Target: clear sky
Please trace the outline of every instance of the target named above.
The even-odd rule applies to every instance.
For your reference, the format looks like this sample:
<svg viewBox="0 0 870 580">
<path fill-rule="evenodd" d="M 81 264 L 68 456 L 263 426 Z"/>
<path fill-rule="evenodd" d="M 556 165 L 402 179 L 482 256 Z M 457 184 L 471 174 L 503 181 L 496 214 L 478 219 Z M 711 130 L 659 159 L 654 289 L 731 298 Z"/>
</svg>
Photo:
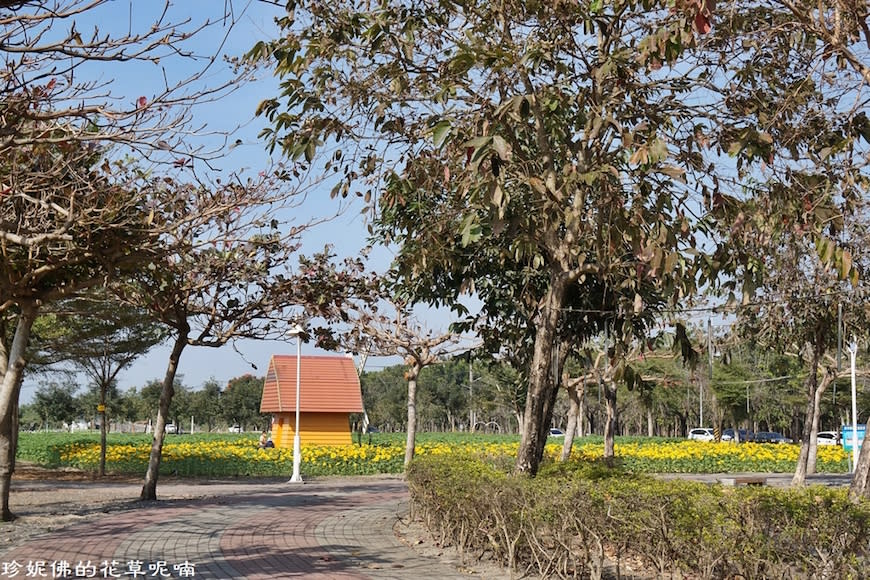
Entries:
<svg viewBox="0 0 870 580">
<path fill-rule="evenodd" d="M 255 172 L 271 164 L 266 146 L 256 138 L 265 121 L 254 117 L 256 106 L 263 99 L 278 94 L 278 82 L 269 71 L 263 70 L 256 81 L 239 87 L 231 94 L 215 102 L 200 105 L 195 109 L 193 126 L 202 126 L 212 143 L 222 143 L 221 133 L 229 133 L 229 143 L 240 141 L 218 164 L 219 169 L 230 171 L 245 169 Z M 183 354 L 179 371 L 183 385 L 196 389 L 210 378 L 224 384 L 232 378 L 248 373 L 265 375 L 270 356 L 277 353 L 296 353 L 296 343 L 244 341 L 220 348 L 189 347 Z M 202 32 L 191 46 L 202 55 L 212 54 L 223 43 L 221 54 L 239 56 L 251 48 L 257 40 L 278 34 L 273 18 L 283 10 L 270 4 L 255 1 L 227 0 L 239 22 L 223 42 L 228 29 L 220 24 Z M 171 80 L 188 75 L 195 67 L 189 60 L 167 57 L 158 66 L 130 63 L 84 67 L 78 71 L 80 81 L 85 75 L 109 83 L 112 94 L 125 102 L 133 102 L 139 97 L 154 94 L 162 87 L 164 75 Z M 351 206 L 338 218 L 311 231 L 303 238 L 304 252 L 315 252 L 330 243 L 339 256 L 356 255 L 366 243 L 365 221 L 360 206 Z M 136 2 L 112 1 L 109 7 L 98 15 L 91 15 L 76 24 L 84 37 L 97 26 L 101 31 L 134 29 L 153 20 L 153 10 L 163 2 Z M 140 387 L 150 380 L 163 379 L 170 347 L 161 346 L 154 349 L 119 376 L 120 388 Z M 193 23 L 220 16 L 223 3 L 212 0 L 175 0 L 170 17 L 176 21 L 190 18 Z M 326 192 L 314 191 L 301 209 L 298 222 L 335 213 L 338 207 Z M 221 61 L 211 68 L 204 82 L 217 84 L 230 76 L 230 66 Z M 23 383 L 21 402 L 28 403 L 44 377 L 35 377 Z M 377 270 L 385 269 L 390 259 L 390 252 L 383 248 L 373 253 L 372 265 Z M 366 368 L 370 370 L 396 363 L 398 359 L 370 359 Z M 303 354 L 317 353 L 312 345 L 303 345 Z"/>
</svg>

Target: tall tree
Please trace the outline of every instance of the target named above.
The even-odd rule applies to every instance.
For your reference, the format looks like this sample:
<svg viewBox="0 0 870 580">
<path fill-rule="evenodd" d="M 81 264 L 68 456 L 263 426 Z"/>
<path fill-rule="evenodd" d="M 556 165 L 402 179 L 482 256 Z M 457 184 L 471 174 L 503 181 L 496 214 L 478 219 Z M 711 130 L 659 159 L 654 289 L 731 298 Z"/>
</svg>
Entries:
<svg viewBox="0 0 870 580">
<path fill-rule="evenodd" d="M 201 424 L 205 424 L 209 433 L 213 430 L 217 422 L 222 416 L 221 401 L 222 389 L 220 385 L 216 380 L 212 378 L 204 383 L 201 388 L 193 393 L 197 421 Z"/>
<path fill-rule="evenodd" d="M 358 310 L 349 318 L 352 326 L 349 332 L 338 340 L 351 350 L 365 350 L 369 353 L 379 356 L 401 356 L 406 366 L 404 377 L 407 382 L 407 405 L 406 444 L 404 462 L 406 467 L 414 457 L 417 426 L 417 384 L 422 370 L 435 364 L 450 354 L 467 348 L 459 345 L 459 336 L 451 332 L 433 334 L 417 321 L 407 307 L 399 302 L 394 302 L 389 306 L 394 310 L 392 315 L 381 314 L 377 309 Z"/>
<path fill-rule="evenodd" d="M 0 37 L 2 121 L 0 144 L 0 306 L 2 344 L 0 350 L 0 495 L 2 520 L 14 518 L 8 507 L 9 485 L 13 473 L 17 431 L 17 405 L 30 331 L 41 305 L 85 287 L 98 285 L 118 275 L 120 269 L 151 255 L 145 239 L 153 223 L 146 208 L 150 195 L 140 182 L 149 176 L 121 161 L 127 152 L 180 166 L 188 165 L 192 157 L 209 157 L 208 153 L 190 148 L 196 130 L 190 127 L 190 107 L 234 88 L 233 78 L 209 87 L 201 84 L 215 58 L 186 77 L 174 81 L 167 71 L 164 84 L 151 93 L 127 99 L 112 91 L 112 83 L 86 77 L 87 64 L 158 63 L 167 56 L 194 57 L 187 47 L 200 27 L 188 21 L 170 22 L 166 10 L 154 12 L 154 20 L 142 18 L 115 29 L 101 31 L 100 15 L 117 8 L 110 0 L 39 0 L 31 2 L 0 2 L 0 16 L 4 24 Z M 90 18 L 89 33 L 81 34 L 76 25 Z M 110 143 L 117 147 L 110 156 L 105 152 Z"/>
<path fill-rule="evenodd" d="M 284 338 L 289 325 L 307 315 L 329 315 L 340 311 L 345 296 L 355 290 L 353 271 L 339 269 L 326 251 L 309 258 L 297 256 L 301 235 L 315 224 L 315 220 L 298 224 L 290 224 L 305 190 L 288 184 L 288 171 L 278 167 L 273 173 L 261 172 L 258 177 L 245 180 L 238 178 L 206 184 L 188 184 L 170 181 L 175 190 L 174 203 L 152 209 L 161 223 L 172 224 L 161 239 L 167 252 L 116 286 L 115 290 L 122 300 L 148 311 L 153 318 L 168 328 L 172 347 L 162 385 L 149 461 L 141 495 L 142 500 L 155 500 L 165 427 L 174 393 L 173 385 L 181 356 L 188 346 L 219 347 L 239 339 Z"/>
<path fill-rule="evenodd" d="M 3 499 L 2 517 L 7 520 L 13 516 L 8 509 L 8 486 L 14 467 L 17 403 L 26 361 L 25 355 L 33 324 L 41 306 L 85 287 L 97 285 L 126 268 L 134 267 L 140 258 L 149 254 L 150 229 L 144 209 L 146 197 L 136 183 L 137 179 L 120 164 L 96 164 L 100 155 L 75 143 L 65 143 L 61 142 L 23 147 L 0 158 L 11 184 L 8 192 L 0 197 L 0 256 L 0 313 L 7 324 L 15 324 L 11 343 L 3 342 L 1 370 L 5 370 L 0 388 L 0 495 Z M 44 167 L 51 168 L 47 174 L 41 172 Z M 17 175 L 25 176 L 23 181 L 16 180 Z"/>
<path fill-rule="evenodd" d="M 661 307 L 676 306 L 695 287 L 684 249 L 695 246 L 694 203 L 684 182 L 707 169 L 694 137 L 706 113 L 688 98 L 703 72 L 688 65 L 674 66 L 685 48 L 696 43 L 695 22 L 709 26 L 707 3 L 637 2 L 432 1 L 423 5 L 387 2 L 377 8 L 349 3 L 290 2 L 286 16 L 279 20 L 282 38 L 255 46 L 251 56 L 270 60 L 282 78 L 282 96 L 264 101 L 259 110 L 274 122 L 265 136 L 292 158 L 307 156 L 330 138 L 360 140 L 362 156 L 347 160 L 333 193 L 343 195 L 358 189 L 378 205 L 377 235 L 381 240 L 400 244 L 395 273 L 413 299 L 462 309 L 456 299 L 462 292 L 476 292 L 484 302 L 483 323 L 493 336 L 499 333 L 498 319 L 514 318 L 530 354 L 524 368 L 529 384 L 517 470 L 534 475 L 541 458 L 565 352 L 555 346 L 563 339 L 594 335 L 607 323 L 622 346 L 643 335 Z M 381 187 L 360 185 L 357 178 L 370 178 Z"/>
<path fill-rule="evenodd" d="M 242 428 L 255 427 L 259 430 L 268 427 L 268 420 L 259 412 L 265 378 L 248 374 L 230 380 L 221 398 L 221 404 L 223 415 L 228 423 L 238 425 Z"/>
<path fill-rule="evenodd" d="M 110 388 L 115 382 L 117 375 L 166 337 L 163 328 L 144 314 L 142 310 L 120 304 L 107 295 L 105 290 L 98 290 L 86 295 L 61 301 L 52 306 L 46 314 L 52 321 L 50 337 L 36 336 L 41 347 L 41 356 L 61 364 L 71 365 L 74 369 L 83 373 L 97 388 L 98 399 L 94 408 L 98 414 L 101 433 L 99 475 L 105 475 L 106 440 L 110 417 L 108 411 Z"/>
<path fill-rule="evenodd" d="M 57 426 L 62 423 L 71 426 L 80 415 L 80 410 L 76 400 L 75 393 L 78 388 L 76 384 L 60 384 L 51 382 L 41 385 L 34 394 L 33 408 L 42 420 L 44 427 Z"/>
<path fill-rule="evenodd" d="M 799 356 L 806 366 L 805 394 L 806 400 L 801 437 L 801 452 L 793 482 L 803 484 L 814 449 L 821 396 L 834 379 L 827 361 L 836 342 L 839 303 L 849 299 L 845 315 L 850 328 L 863 328 L 867 295 L 861 276 L 870 264 L 865 245 L 869 224 L 865 193 L 870 182 L 866 162 L 870 129 L 864 110 L 868 104 L 862 66 L 853 60 L 856 35 L 864 31 L 839 1 L 821 8 L 807 2 L 774 1 L 735 6 L 735 11 L 721 10 L 725 21 L 711 41 L 728 84 L 723 86 L 720 113 L 721 125 L 713 137 L 719 149 L 733 156 L 736 184 L 731 195 L 714 194 L 709 201 L 727 243 L 719 248 L 716 262 L 733 265 L 737 275 L 723 286 L 742 293 L 740 312 L 750 334 Z M 828 26 L 842 27 L 835 35 Z"/>
</svg>

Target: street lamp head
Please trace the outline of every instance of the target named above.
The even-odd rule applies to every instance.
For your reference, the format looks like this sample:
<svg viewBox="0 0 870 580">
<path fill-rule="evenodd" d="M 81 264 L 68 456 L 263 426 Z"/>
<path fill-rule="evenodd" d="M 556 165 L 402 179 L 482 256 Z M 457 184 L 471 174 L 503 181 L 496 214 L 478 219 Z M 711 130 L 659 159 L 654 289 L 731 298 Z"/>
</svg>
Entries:
<svg viewBox="0 0 870 580">
<path fill-rule="evenodd" d="M 304 337 L 306 333 L 304 329 L 298 324 L 295 324 L 291 329 L 286 332 L 291 337 L 297 338 Z"/>
</svg>

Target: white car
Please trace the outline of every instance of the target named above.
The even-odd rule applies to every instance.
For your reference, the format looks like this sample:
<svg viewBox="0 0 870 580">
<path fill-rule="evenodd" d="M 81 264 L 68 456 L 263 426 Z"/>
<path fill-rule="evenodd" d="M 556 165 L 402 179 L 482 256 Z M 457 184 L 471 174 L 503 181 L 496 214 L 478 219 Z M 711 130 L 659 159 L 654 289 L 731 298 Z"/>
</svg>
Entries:
<svg viewBox="0 0 870 580">
<path fill-rule="evenodd" d="M 712 428 L 694 428 L 689 431 L 688 438 L 689 440 L 706 441 L 713 441 L 715 438 L 714 432 Z"/>
<path fill-rule="evenodd" d="M 170 423 L 165 425 L 165 433 L 170 434 L 176 434 L 178 430 L 176 425 L 172 423 Z"/>
<path fill-rule="evenodd" d="M 238 425 L 233 425 L 229 427 L 228 432 L 233 433 L 241 433 L 242 431 L 241 427 Z"/>
<path fill-rule="evenodd" d="M 834 431 L 823 431 L 817 433 L 817 445 L 825 445 L 834 446 L 839 444 L 839 433 Z"/>
</svg>

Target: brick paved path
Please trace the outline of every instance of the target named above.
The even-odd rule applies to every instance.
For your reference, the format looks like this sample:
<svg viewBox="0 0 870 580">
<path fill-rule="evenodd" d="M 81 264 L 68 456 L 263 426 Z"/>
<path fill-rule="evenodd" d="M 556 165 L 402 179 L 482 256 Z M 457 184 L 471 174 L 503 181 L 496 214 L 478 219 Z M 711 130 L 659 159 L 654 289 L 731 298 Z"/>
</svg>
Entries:
<svg viewBox="0 0 870 580">
<path fill-rule="evenodd" d="M 333 479 L 296 484 L 280 483 L 238 484 L 228 493 L 209 499 L 180 500 L 135 504 L 135 508 L 106 514 L 0 550 L 0 578 L 70 577 L 174 578 L 253 579 L 298 578 L 313 579 L 398 579 L 426 577 L 442 579 L 469 578 L 448 564 L 421 556 L 395 538 L 393 527 L 407 509 L 407 487 L 401 479 L 357 478 L 349 480 Z M 22 566 L 13 577 L 16 565 Z"/>
</svg>

